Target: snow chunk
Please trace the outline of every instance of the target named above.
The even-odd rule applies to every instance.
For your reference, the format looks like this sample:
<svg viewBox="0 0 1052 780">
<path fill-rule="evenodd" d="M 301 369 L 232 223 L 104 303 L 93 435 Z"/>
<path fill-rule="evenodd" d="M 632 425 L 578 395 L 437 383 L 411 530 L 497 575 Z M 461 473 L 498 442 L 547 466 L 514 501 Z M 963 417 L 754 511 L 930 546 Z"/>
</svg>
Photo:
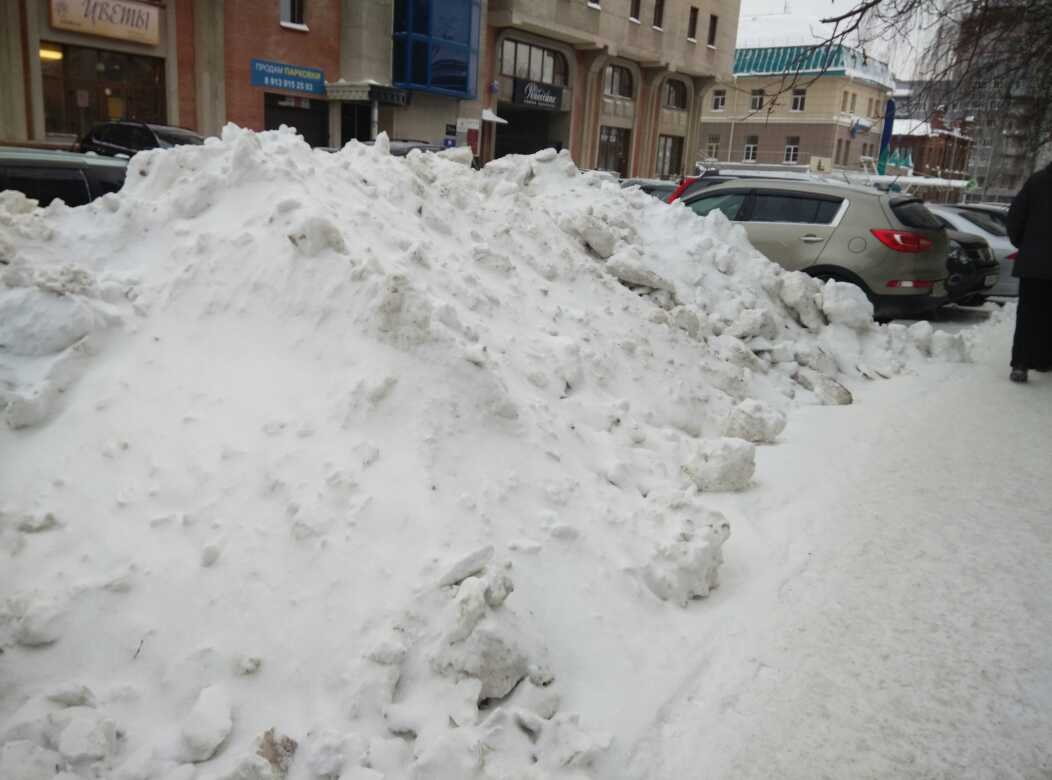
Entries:
<svg viewBox="0 0 1052 780">
<path fill-rule="evenodd" d="M 56 596 L 38 593 L 18 594 L 8 599 L 6 606 L 0 613 L 1 618 L 4 612 L 14 621 L 13 637 L 15 642 L 26 647 L 37 647 L 51 644 L 60 638 L 67 610 L 67 603 Z"/>
<path fill-rule="evenodd" d="M 488 545 L 469 554 L 454 564 L 450 568 L 438 581 L 438 587 L 445 587 L 458 584 L 469 577 L 481 572 L 493 557 L 494 551 L 493 545 Z"/>
<path fill-rule="evenodd" d="M 855 285 L 830 279 L 821 290 L 821 303 L 822 309 L 831 324 L 840 324 L 857 331 L 866 331 L 874 328 L 874 307 L 861 288 Z"/>
<path fill-rule="evenodd" d="M 850 391 L 837 381 L 812 370 L 802 369 L 796 375 L 797 382 L 806 389 L 811 390 L 822 404 L 833 405 L 849 405 L 853 403 L 853 397 Z"/>
<path fill-rule="evenodd" d="M 761 401 L 750 399 L 742 402 L 733 409 L 724 428 L 724 435 L 756 443 L 772 443 L 784 429 L 787 423 L 785 415 Z"/>
<path fill-rule="evenodd" d="M 671 530 L 670 536 L 656 545 L 651 558 L 643 570 L 643 580 L 658 598 L 686 606 L 691 599 L 705 597 L 718 585 L 718 569 L 723 561 L 721 547 L 730 535 L 729 525 L 723 515 L 717 512 L 701 510 L 698 517 L 682 516 Z"/>
<path fill-rule="evenodd" d="M 683 466 L 684 473 L 700 490 L 708 492 L 733 491 L 741 490 L 748 486 L 752 479 L 755 469 L 755 448 L 752 443 L 736 438 L 720 438 L 704 440 L 698 444 L 690 461 Z"/>
<path fill-rule="evenodd" d="M 0 776 L 5 780 L 55 780 L 57 774 L 65 765 L 63 758 L 55 751 L 43 748 L 27 740 L 15 740 L 5 743 L 0 749 Z"/>
<path fill-rule="evenodd" d="M 206 761 L 212 757 L 229 735 L 233 725 L 230 701 L 226 691 L 218 685 L 212 685 L 202 690 L 189 714 L 184 721 L 181 730 L 182 756 L 185 760 L 195 763 Z"/>
<path fill-rule="evenodd" d="M 114 753 L 116 746 L 116 727 L 114 722 L 92 707 L 73 706 L 48 715 L 49 742 L 54 745 L 63 757 L 74 764 L 88 763 L 107 759 Z"/>
</svg>

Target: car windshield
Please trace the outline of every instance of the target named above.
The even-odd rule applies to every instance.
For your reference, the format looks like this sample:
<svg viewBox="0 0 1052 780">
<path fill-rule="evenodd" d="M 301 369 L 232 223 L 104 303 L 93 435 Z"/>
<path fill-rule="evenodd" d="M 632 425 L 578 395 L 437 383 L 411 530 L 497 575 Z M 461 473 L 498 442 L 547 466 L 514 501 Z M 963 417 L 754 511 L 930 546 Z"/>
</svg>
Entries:
<svg viewBox="0 0 1052 780">
<path fill-rule="evenodd" d="M 199 145 L 203 144 L 203 139 L 199 136 L 190 132 L 168 129 L 156 129 L 155 127 L 154 131 L 160 141 L 164 144 L 173 146 L 178 145 Z"/>
<path fill-rule="evenodd" d="M 1007 237 L 1007 232 L 1003 226 L 994 218 L 982 212 L 967 210 L 955 210 L 956 213 L 973 225 L 997 237 Z"/>
</svg>

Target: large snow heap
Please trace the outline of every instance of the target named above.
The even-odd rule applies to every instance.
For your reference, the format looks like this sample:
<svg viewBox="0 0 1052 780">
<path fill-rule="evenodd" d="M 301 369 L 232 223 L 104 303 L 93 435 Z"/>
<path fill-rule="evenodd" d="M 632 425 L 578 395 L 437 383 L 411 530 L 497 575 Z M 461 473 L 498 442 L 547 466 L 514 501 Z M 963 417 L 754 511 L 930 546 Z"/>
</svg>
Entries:
<svg viewBox="0 0 1052 780">
<path fill-rule="evenodd" d="M 614 625 L 667 631 L 688 603 L 715 588 L 728 522 L 703 506 L 706 491 L 744 489 L 753 477 L 753 447 L 779 436 L 791 403 L 850 403 L 844 376 L 889 376 L 930 355 L 965 359 L 961 340 L 924 328 L 875 327 L 866 299 L 853 288 L 784 272 L 758 254 L 721 214 L 699 217 L 577 170 L 564 152 L 505 158 L 474 172 L 461 152 L 393 158 L 382 137 L 373 148 L 352 143 L 336 154 L 311 149 L 290 130 L 257 134 L 231 126 L 202 146 L 141 153 L 131 161 L 124 191 L 73 210 L 58 202 L 44 210 L 11 191 L 0 196 L 0 634 L 0 777 L 157 778 L 467 778 L 615 777 L 600 707 L 581 716 L 592 637 Z"/>
</svg>

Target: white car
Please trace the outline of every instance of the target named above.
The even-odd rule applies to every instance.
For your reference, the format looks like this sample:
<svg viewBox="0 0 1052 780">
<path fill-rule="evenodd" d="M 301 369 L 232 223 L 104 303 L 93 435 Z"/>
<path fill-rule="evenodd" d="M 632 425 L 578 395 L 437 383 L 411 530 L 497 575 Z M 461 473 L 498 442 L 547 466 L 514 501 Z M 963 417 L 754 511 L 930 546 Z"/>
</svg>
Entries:
<svg viewBox="0 0 1052 780">
<path fill-rule="evenodd" d="M 947 228 L 980 236 L 986 240 L 1000 264 L 1000 278 L 995 286 L 989 291 L 989 295 L 1017 297 L 1019 290 L 1019 279 L 1013 276 L 1014 262 L 1017 251 L 1008 238 L 1005 228 L 995 219 L 980 212 L 955 207 L 951 205 L 930 203 L 926 206 Z"/>
</svg>

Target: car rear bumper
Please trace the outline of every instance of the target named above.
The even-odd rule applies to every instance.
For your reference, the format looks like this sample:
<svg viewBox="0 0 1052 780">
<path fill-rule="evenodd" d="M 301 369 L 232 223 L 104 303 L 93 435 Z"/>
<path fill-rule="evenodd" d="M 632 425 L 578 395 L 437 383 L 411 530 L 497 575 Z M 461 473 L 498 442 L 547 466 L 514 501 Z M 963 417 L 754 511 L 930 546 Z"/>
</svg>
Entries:
<svg viewBox="0 0 1052 780">
<path fill-rule="evenodd" d="M 999 269 L 994 265 L 993 267 L 979 269 L 971 273 L 963 274 L 951 274 L 946 283 L 948 302 L 955 302 L 976 294 L 989 294 L 997 285 L 1000 278 Z"/>
<path fill-rule="evenodd" d="M 950 297 L 945 293 L 945 289 L 941 284 L 935 293 L 908 295 L 878 295 L 870 296 L 874 306 L 876 320 L 883 320 L 901 318 L 917 318 L 931 313 L 951 301 Z"/>
</svg>

